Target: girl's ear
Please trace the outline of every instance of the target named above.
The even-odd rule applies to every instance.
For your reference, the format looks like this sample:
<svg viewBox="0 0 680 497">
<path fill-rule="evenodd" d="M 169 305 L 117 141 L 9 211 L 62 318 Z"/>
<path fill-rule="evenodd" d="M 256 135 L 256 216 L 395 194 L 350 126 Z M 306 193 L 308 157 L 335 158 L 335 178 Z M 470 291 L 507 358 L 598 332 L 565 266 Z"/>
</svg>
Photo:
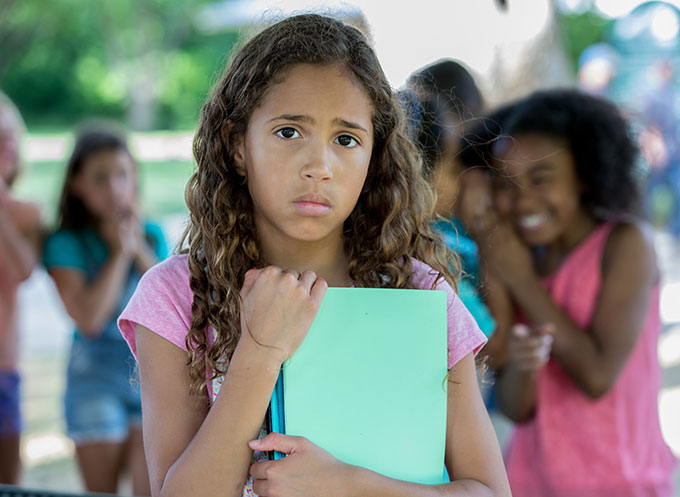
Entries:
<svg viewBox="0 0 680 497">
<path fill-rule="evenodd" d="M 233 149 L 233 154 L 232 156 L 237 169 L 237 173 L 245 178 L 246 177 L 245 160 L 245 142 L 244 138 L 240 133 L 236 134 L 232 134 L 233 127 L 233 121 L 227 120 L 226 124 L 221 131 L 221 136 L 224 147 L 228 150 Z"/>
<path fill-rule="evenodd" d="M 233 155 L 235 166 L 236 164 L 237 173 L 246 179 L 245 154 L 245 141 L 241 135 L 233 137 L 232 141 L 234 149 L 234 153 Z"/>
</svg>

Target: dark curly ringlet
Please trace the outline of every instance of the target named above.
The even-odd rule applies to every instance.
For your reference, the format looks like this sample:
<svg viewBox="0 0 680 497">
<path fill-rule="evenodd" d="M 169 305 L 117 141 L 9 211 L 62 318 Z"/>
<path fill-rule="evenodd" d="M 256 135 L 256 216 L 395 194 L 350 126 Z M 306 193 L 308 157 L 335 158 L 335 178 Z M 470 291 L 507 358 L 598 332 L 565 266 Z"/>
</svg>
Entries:
<svg viewBox="0 0 680 497">
<path fill-rule="evenodd" d="M 531 133 L 566 141 L 574 160 L 577 176 L 583 186 L 582 203 L 589 214 L 598 219 L 639 214 L 641 209 L 641 194 L 639 188 L 637 165 L 638 150 L 632 135 L 629 124 L 615 105 L 607 100 L 572 89 L 555 89 L 536 92 L 510 106 L 510 111 L 503 123 L 503 132 L 513 137 Z"/>
<path fill-rule="evenodd" d="M 344 232 L 349 274 L 358 287 L 411 287 L 412 257 L 427 262 L 442 277 L 453 284 L 454 278 L 449 265 L 455 260 L 429 225 L 434 209 L 434 194 L 421 176 L 421 164 L 415 149 L 404 132 L 404 119 L 395 97 L 374 53 L 359 31 L 331 18 L 313 14 L 304 14 L 285 19 L 258 33 L 236 53 L 202 109 L 193 149 L 198 168 L 187 184 L 186 200 L 190 213 L 190 222 L 182 242 L 188 242 L 190 285 L 194 294 L 191 325 L 186 341 L 190 356 L 188 362 L 194 394 L 202 391 L 208 381 L 224 373 L 240 336 L 239 319 L 241 304 L 239 292 L 247 269 L 264 266 L 253 220 L 253 208 L 248 188 L 234 161 L 234 144 L 245 135 L 250 117 L 270 88 L 284 79 L 288 68 L 296 64 L 339 65 L 361 84 L 373 105 L 374 143 L 367 178 L 357 204 L 345 223 Z M 214 343 L 209 344 L 205 333 L 209 324 L 218 332 Z"/>
</svg>

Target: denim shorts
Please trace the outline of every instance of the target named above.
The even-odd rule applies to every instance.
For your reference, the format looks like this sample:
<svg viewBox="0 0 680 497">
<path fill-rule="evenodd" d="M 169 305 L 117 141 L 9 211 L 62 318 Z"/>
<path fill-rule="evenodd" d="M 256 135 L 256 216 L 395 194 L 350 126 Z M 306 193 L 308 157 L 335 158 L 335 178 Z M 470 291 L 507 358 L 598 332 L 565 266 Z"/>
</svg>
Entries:
<svg viewBox="0 0 680 497">
<path fill-rule="evenodd" d="M 20 378 L 18 373 L 14 371 L 0 371 L 0 438 L 18 435 L 21 431 L 20 396 Z"/>
<path fill-rule="evenodd" d="M 141 402 L 136 365 L 135 361 L 126 343 L 122 340 L 77 338 L 73 343 L 67 371 L 65 399 L 65 412 L 67 435 L 77 444 L 99 442 L 122 442 L 128 437 L 130 429 L 141 427 Z"/>
</svg>

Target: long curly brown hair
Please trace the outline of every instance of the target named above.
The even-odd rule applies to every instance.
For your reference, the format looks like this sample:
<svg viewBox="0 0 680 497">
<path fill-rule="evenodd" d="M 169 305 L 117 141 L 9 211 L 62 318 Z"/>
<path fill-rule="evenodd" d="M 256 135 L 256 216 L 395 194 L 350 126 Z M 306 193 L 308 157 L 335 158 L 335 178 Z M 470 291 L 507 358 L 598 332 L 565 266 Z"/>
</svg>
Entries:
<svg viewBox="0 0 680 497">
<path fill-rule="evenodd" d="M 224 373 L 240 336 L 240 291 L 246 270 L 268 264 L 261 256 L 248 188 L 234 161 L 235 142 L 245 135 L 250 117 L 269 88 L 283 80 L 286 69 L 298 63 L 336 65 L 347 69 L 362 85 L 372 103 L 374 142 L 367 178 L 355 208 L 343 225 L 349 274 L 357 287 L 411 288 L 412 257 L 428 264 L 437 272 L 437 280 L 443 278 L 455 286 L 454 272 L 458 266 L 455 258 L 429 226 L 433 216 L 434 194 L 421 175 L 421 159 L 405 132 L 401 109 L 373 51 L 359 31 L 331 18 L 314 14 L 304 14 L 282 20 L 258 33 L 236 53 L 202 109 L 194 144 L 197 169 L 187 184 L 186 200 L 190 213 L 190 223 L 181 242 L 187 244 L 190 285 L 194 294 L 191 325 L 186 341 L 190 356 L 188 363 L 194 393 L 200 393 L 209 381 Z M 219 333 L 211 345 L 206 332 L 210 325 Z"/>
</svg>

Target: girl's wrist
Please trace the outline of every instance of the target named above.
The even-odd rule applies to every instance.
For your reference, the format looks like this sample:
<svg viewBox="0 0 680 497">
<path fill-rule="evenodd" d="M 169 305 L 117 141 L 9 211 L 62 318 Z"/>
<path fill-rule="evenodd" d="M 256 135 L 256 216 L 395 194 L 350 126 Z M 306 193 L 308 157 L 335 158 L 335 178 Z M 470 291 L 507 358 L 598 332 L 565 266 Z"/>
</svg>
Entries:
<svg viewBox="0 0 680 497">
<path fill-rule="evenodd" d="M 287 358 L 285 351 L 279 348 L 258 343 L 248 331 L 242 331 L 242 333 L 232 357 L 232 365 L 237 355 L 245 358 L 245 365 L 253 364 L 271 371 L 279 371 L 283 363 Z"/>
</svg>

